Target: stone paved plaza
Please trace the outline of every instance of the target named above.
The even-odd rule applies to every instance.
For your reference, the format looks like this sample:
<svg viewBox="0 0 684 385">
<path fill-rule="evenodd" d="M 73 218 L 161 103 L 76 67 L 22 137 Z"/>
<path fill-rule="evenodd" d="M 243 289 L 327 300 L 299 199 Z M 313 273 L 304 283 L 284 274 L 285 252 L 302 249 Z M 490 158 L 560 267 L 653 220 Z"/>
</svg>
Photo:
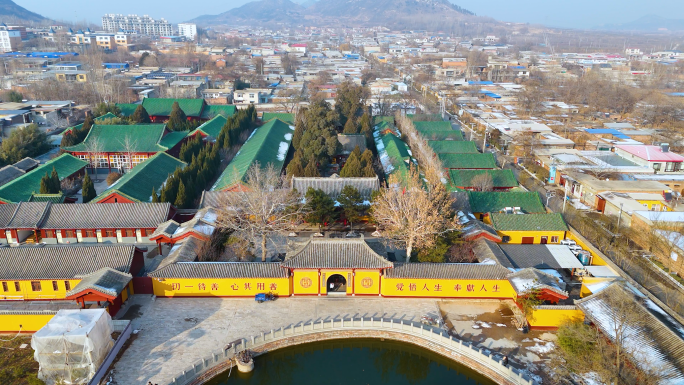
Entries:
<svg viewBox="0 0 684 385">
<path fill-rule="evenodd" d="M 309 297 L 284 298 L 276 301 L 259 304 L 252 299 L 202 298 L 158 298 L 154 300 L 149 295 L 137 295 L 132 297 L 122 318 L 131 319 L 134 329 L 139 331 L 134 340 L 114 366 L 113 375 L 114 383 L 120 385 L 146 385 L 148 381 L 161 385 L 168 383 L 172 378 L 201 358 L 235 340 L 303 321 L 337 319 L 355 317 L 383 317 L 418 321 L 423 314 L 436 314 L 439 310 L 435 299 L 401 299 L 370 297 L 345 297 L 341 298 Z"/>
</svg>

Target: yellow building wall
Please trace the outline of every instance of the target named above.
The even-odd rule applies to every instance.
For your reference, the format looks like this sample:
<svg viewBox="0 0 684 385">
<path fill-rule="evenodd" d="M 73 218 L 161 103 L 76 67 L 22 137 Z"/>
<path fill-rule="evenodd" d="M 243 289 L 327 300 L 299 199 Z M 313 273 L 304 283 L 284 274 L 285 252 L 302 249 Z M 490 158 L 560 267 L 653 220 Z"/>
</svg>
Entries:
<svg viewBox="0 0 684 385">
<path fill-rule="evenodd" d="M 333 275 L 338 274 L 344 277 L 346 281 L 346 294 L 352 294 L 353 292 L 352 282 L 353 278 L 353 274 L 352 270 L 321 270 L 320 281 L 321 288 L 319 292 L 323 295 L 327 294 L 328 288 L 327 284 L 327 280 Z"/>
<path fill-rule="evenodd" d="M 65 285 L 65 281 L 69 282 L 72 289 L 80 282 L 80 279 L 71 279 L 69 280 L 38 280 L 4 281 L 0 281 L 0 300 L 36 300 L 59 299 L 65 299 L 67 291 Z M 41 291 L 34 291 L 33 292 L 31 282 L 37 281 L 41 283 Z M 20 290 L 18 292 L 15 288 L 15 282 L 19 282 L 20 286 Z M 57 291 L 53 290 L 53 281 L 57 281 Z M 8 291 L 4 291 L 3 282 L 7 283 L 7 287 Z"/>
<path fill-rule="evenodd" d="M 661 208 L 657 211 L 672 211 L 672 209 L 666 205 L 665 206 L 665 202 L 661 201 L 651 200 L 638 200 L 636 201 L 640 203 L 646 205 L 648 210 L 652 210 L 654 205 L 656 205 L 660 207 Z"/>
<path fill-rule="evenodd" d="M 418 297 L 437 297 L 460 298 L 515 298 L 516 294 L 508 280 L 465 280 L 431 279 L 391 278 L 383 278 L 381 285 L 381 292 L 383 296 Z"/>
<path fill-rule="evenodd" d="M 581 247 L 585 250 L 589 251 L 592 256 L 592 265 L 602 266 L 606 266 L 607 264 L 598 254 L 594 252 L 592 248 L 588 246 L 585 242 L 582 241 L 575 235 L 569 230 L 567 233 L 567 239 L 573 240 Z"/>
<path fill-rule="evenodd" d="M 194 278 L 190 279 L 182 278 L 180 279 L 168 278 L 166 279 L 153 279 L 153 290 L 155 295 L 161 297 L 186 297 L 191 296 L 198 297 L 202 296 L 231 297 L 231 296 L 252 297 L 257 294 L 272 292 L 280 296 L 290 296 L 290 286 L 288 278 L 242 278 L 238 279 L 224 278 Z"/>
<path fill-rule="evenodd" d="M 548 237 L 548 244 L 559 244 L 561 239 L 562 241 L 565 236 L 565 231 L 497 231 L 500 236 L 506 236 L 510 237 L 509 244 L 522 244 L 522 237 L 534 237 L 534 244 L 540 244 L 542 235 Z M 556 236 L 558 240 L 556 242 L 552 242 L 552 237 Z"/>
<path fill-rule="evenodd" d="M 584 313 L 578 309 L 571 310 L 561 309 L 535 309 L 531 317 L 528 318 L 528 322 L 531 327 L 546 328 L 556 328 L 568 321 L 580 321 L 584 319 Z"/>
<path fill-rule="evenodd" d="M 304 295 L 319 294 L 319 275 L 318 270 L 295 270 L 292 278 L 293 294 L 298 295 Z"/>
<path fill-rule="evenodd" d="M 20 331 L 22 332 L 36 332 L 48 323 L 53 318 L 56 312 L 53 314 L 46 314 L 34 315 L 24 314 L 20 315 L 10 314 L 0 314 L 0 332 L 9 332 L 16 333 Z"/>
<path fill-rule="evenodd" d="M 380 275 L 379 271 L 374 271 L 356 270 L 354 277 L 354 293 L 361 295 L 380 295 Z"/>
<path fill-rule="evenodd" d="M 607 281 L 612 281 L 613 279 L 612 278 L 592 277 L 583 277 L 582 282 L 581 290 L 580 293 L 580 297 L 583 298 L 588 296 L 594 294 L 586 285 L 590 285 Z"/>
</svg>

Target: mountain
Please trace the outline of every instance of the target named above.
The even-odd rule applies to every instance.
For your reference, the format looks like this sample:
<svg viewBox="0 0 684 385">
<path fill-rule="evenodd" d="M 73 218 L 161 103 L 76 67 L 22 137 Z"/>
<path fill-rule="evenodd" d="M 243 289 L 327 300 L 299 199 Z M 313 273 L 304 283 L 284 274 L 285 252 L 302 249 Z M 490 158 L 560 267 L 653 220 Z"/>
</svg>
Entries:
<svg viewBox="0 0 684 385">
<path fill-rule="evenodd" d="M 315 25 L 363 25 L 372 26 L 379 25 L 426 29 L 431 28 L 443 28 L 473 17 L 473 13 L 449 2 L 448 0 L 325 0 L 311 1 L 304 0 L 301 5 L 288 0 L 263 0 L 252 2 L 215 16 L 207 15 L 196 18 L 193 22 L 206 25 L 226 24 L 240 22 L 266 22 L 273 21 L 283 23 L 291 23 Z"/>
<path fill-rule="evenodd" d="M 30 11 L 18 5 L 11 0 L 0 0 L 0 20 L 5 21 L 11 21 L 7 19 L 13 19 L 20 20 L 24 22 L 28 21 L 31 22 L 40 22 L 48 20 L 48 19 L 36 13 Z"/>
<path fill-rule="evenodd" d="M 648 32 L 667 31 L 684 31 L 684 19 L 670 19 L 655 15 L 647 15 L 635 20 L 627 23 L 614 25 L 608 25 L 598 28 L 621 31 L 644 31 Z"/>
<path fill-rule="evenodd" d="M 259 22 L 263 23 L 272 22 L 294 22 L 302 16 L 306 8 L 289 0 L 262 0 L 251 2 L 217 15 L 207 15 L 199 16 L 191 21 L 203 25 L 209 25 L 230 24 L 242 22 Z"/>
</svg>

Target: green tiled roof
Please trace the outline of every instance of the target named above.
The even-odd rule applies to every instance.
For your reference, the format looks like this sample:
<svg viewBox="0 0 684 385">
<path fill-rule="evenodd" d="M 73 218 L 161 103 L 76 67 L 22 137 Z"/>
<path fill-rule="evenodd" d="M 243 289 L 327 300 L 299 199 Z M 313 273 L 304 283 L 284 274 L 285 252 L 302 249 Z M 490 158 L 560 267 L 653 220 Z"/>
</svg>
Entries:
<svg viewBox="0 0 684 385">
<path fill-rule="evenodd" d="M 443 120 L 440 114 L 407 114 L 406 116 L 410 119 L 415 122 L 422 121 L 439 121 Z"/>
<path fill-rule="evenodd" d="M 528 213 L 544 213 L 546 212 L 538 192 L 482 192 L 468 191 L 469 202 L 472 212 L 479 213 L 498 212 L 507 207 L 520 207 L 523 212 Z"/>
<path fill-rule="evenodd" d="M 262 120 L 264 123 L 269 121 L 275 118 L 279 119 L 291 125 L 295 125 L 294 124 L 295 115 L 291 113 L 276 113 L 264 112 L 262 118 Z"/>
<path fill-rule="evenodd" d="M 382 140 L 386 150 L 388 151 L 388 155 L 391 157 L 395 156 L 404 160 L 410 158 L 410 153 L 407 144 L 400 139 L 394 135 L 389 133 L 382 136 Z M 389 154 L 391 147 L 393 154 Z"/>
<path fill-rule="evenodd" d="M 530 214 L 515 214 L 493 213 L 491 215 L 492 226 L 499 231 L 567 231 L 568 228 L 560 213 Z"/>
<path fill-rule="evenodd" d="M 159 142 L 159 145 L 166 149 L 170 149 L 176 146 L 180 142 L 187 137 L 190 131 L 173 131 L 163 136 Z"/>
<path fill-rule="evenodd" d="M 272 164 L 276 170 L 281 170 L 283 166 L 292 138 L 293 131 L 288 124 L 278 119 L 273 119 L 264 125 L 257 128 L 243 145 L 240 150 L 228 165 L 212 188 L 211 191 L 222 190 L 230 187 L 243 180 L 250 166 L 256 162 L 262 167 Z"/>
<path fill-rule="evenodd" d="M 198 132 L 201 132 L 206 135 L 213 138 L 217 138 L 223 127 L 226 123 L 227 119 L 221 115 L 218 115 L 206 122 L 190 133 L 189 135 L 194 135 Z"/>
<path fill-rule="evenodd" d="M 164 152 L 160 152 L 135 167 L 130 171 L 122 176 L 110 187 L 95 198 L 92 202 L 97 202 L 115 192 L 135 202 L 151 202 L 151 193 L 153 188 L 158 192 L 171 174 L 179 167 L 185 167 L 185 163 Z"/>
<path fill-rule="evenodd" d="M 446 121 L 414 121 L 413 123 L 416 129 L 420 130 L 441 131 L 453 131 L 452 127 L 450 122 Z"/>
<path fill-rule="evenodd" d="M 236 106 L 232 105 L 206 105 L 201 115 L 201 119 L 210 119 L 216 117 L 220 115 L 227 118 L 235 114 L 236 110 Z"/>
<path fill-rule="evenodd" d="M 134 143 L 136 152 L 161 152 L 170 149 L 161 145 L 162 137 L 166 131 L 166 124 L 138 124 L 136 125 L 94 125 L 91 129 L 83 142 L 65 149 L 71 152 L 86 152 L 91 144 L 97 142 L 101 143 L 101 152 L 124 152 L 126 149 L 124 145 L 127 137 Z M 187 132 L 171 133 L 167 135 L 175 134 L 172 139 L 176 140 L 178 135 L 187 135 Z"/>
<path fill-rule="evenodd" d="M 43 202 L 60 203 L 64 203 L 66 197 L 61 192 L 57 194 L 32 194 L 28 201 L 31 202 Z"/>
<path fill-rule="evenodd" d="M 150 116 L 170 116 L 174 102 L 178 102 L 181 109 L 187 117 L 201 117 L 203 109 L 205 105 L 204 99 L 182 99 L 160 98 L 144 98 L 142 104 Z"/>
<path fill-rule="evenodd" d="M 452 188 L 468 187 L 472 187 L 471 181 L 475 176 L 483 174 L 488 174 L 492 177 L 493 183 L 493 187 L 498 188 L 508 188 L 517 187 L 518 183 L 512 171 L 507 169 L 505 170 L 493 169 L 495 170 L 450 170 L 449 172 Z"/>
<path fill-rule="evenodd" d="M 438 154 L 438 156 L 441 161 L 444 168 L 451 169 L 493 169 L 497 167 L 494 156 L 490 153 L 455 154 L 449 153 Z"/>
<path fill-rule="evenodd" d="M 461 132 L 456 130 L 434 130 L 418 129 L 423 138 L 429 141 L 443 141 L 448 140 L 459 141 L 463 141 L 463 136 Z"/>
<path fill-rule="evenodd" d="M 110 112 L 106 113 L 106 114 L 96 118 L 94 118 L 94 123 L 96 124 L 104 120 L 113 118 L 118 117 Z M 70 132 L 71 130 L 78 129 L 82 128 L 83 124 L 84 123 L 82 123 L 75 126 L 69 128 L 64 131 L 64 133 Z"/>
<path fill-rule="evenodd" d="M 478 153 L 477 147 L 474 142 L 470 141 L 465 141 L 446 140 L 442 141 L 428 141 L 429 146 L 431 147 L 436 154 L 445 154 L 474 153 Z"/>
<path fill-rule="evenodd" d="M 121 116 L 127 117 L 133 115 L 135 111 L 140 104 L 136 103 L 135 104 L 131 103 L 117 103 L 116 105 L 119 109 L 121 113 Z"/>
<path fill-rule="evenodd" d="M 394 125 L 394 117 L 392 116 L 374 116 L 373 119 L 373 125 L 375 126 L 381 123 L 382 122 L 390 123 L 390 124 Z"/>
<path fill-rule="evenodd" d="M 63 154 L 34 169 L 4 185 L 0 186 L 0 200 L 10 203 L 26 202 L 31 199 L 32 194 L 40 192 L 40 180 L 46 173 L 51 174 L 53 167 L 55 168 L 61 181 L 62 180 L 86 167 L 88 163 L 69 154 Z"/>
</svg>

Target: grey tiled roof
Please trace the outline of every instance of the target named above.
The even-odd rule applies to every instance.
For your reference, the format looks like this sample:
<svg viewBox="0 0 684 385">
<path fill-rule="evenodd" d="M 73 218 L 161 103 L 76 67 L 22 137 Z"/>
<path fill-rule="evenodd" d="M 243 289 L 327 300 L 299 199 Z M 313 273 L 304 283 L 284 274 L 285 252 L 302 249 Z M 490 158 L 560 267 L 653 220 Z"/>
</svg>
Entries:
<svg viewBox="0 0 684 385">
<path fill-rule="evenodd" d="M 31 229 L 38 228 L 45 216 L 49 203 L 47 202 L 20 202 L 14 215 L 10 221 L 6 226 L 7 228 L 18 229 L 24 228 Z"/>
<path fill-rule="evenodd" d="M 100 228 L 156 228 L 161 223 L 168 219 L 170 207 L 170 203 L 119 203 L 115 204 L 52 204 L 44 222 L 41 227 L 47 229 L 77 229 Z"/>
<path fill-rule="evenodd" d="M 0 228 L 6 228 L 10 222 L 19 204 L 2 204 L 0 207 Z"/>
<path fill-rule="evenodd" d="M 151 237 L 155 237 L 160 235 L 164 235 L 168 237 L 171 237 L 181 224 L 173 220 L 169 220 L 162 223 L 156 228 Z"/>
<path fill-rule="evenodd" d="M 394 268 L 385 270 L 385 278 L 414 278 L 437 279 L 459 279 L 482 280 L 495 280 L 504 278 L 511 272 L 500 265 L 440 263 L 395 263 Z"/>
<path fill-rule="evenodd" d="M 30 170 L 38 166 L 41 163 L 37 160 L 29 157 L 26 157 L 19 161 L 14 164 L 13 166 L 24 171 L 25 172 Z"/>
<path fill-rule="evenodd" d="M 109 267 L 124 272 L 128 272 L 134 255 L 135 245 L 113 245 L 83 246 L 71 245 L 69 246 L 29 246 L 9 248 L 0 248 L 0 280 L 49 279 L 69 279 L 77 276 L 91 273 L 105 267 Z"/>
<path fill-rule="evenodd" d="M 163 278 L 287 278 L 287 270 L 281 267 L 279 263 L 263 262 L 177 262 L 169 265 L 162 269 L 158 269 L 148 275 L 152 277 Z"/>
<path fill-rule="evenodd" d="M 495 261 L 504 267 L 508 268 L 512 268 L 513 266 L 509 260 L 506 255 L 497 243 L 491 241 L 486 239 L 480 238 L 475 241 L 473 247 L 473 251 L 480 262 L 486 259 L 490 259 Z"/>
<path fill-rule="evenodd" d="M 541 244 L 500 244 L 499 247 L 504 251 L 513 268 L 526 268 L 549 269 L 561 269 L 562 267 L 558 263 L 553 255 L 545 245 Z"/>
<path fill-rule="evenodd" d="M 107 295 L 114 297 L 118 296 L 132 279 L 132 275 L 107 267 L 106 267 L 86 275 L 79 276 L 75 277 L 82 279 L 74 288 L 66 293 L 66 297 L 69 297 L 87 290 L 94 290 Z"/>
<path fill-rule="evenodd" d="M 387 260 L 384 255 L 378 253 L 379 248 L 375 249 L 369 246 L 364 238 L 337 239 L 325 238 L 311 238 L 302 243 L 290 244 L 290 248 L 282 265 L 289 268 L 346 268 L 369 269 L 380 269 L 393 267 L 393 263 Z"/>
<path fill-rule="evenodd" d="M 532 289 L 546 289 L 567 297 L 568 293 L 564 289 L 566 284 L 562 283 L 559 283 L 556 277 L 545 273 L 533 268 L 527 268 L 517 272 L 509 274 L 507 278 L 513 287 L 517 294 L 523 294 Z"/>
<path fill-rule="evenodd" d="M 345 186 L 350 185 L 356 188 L 364 199 L 370 199 L 372 192 L 379 189 L 379 178 L 377 177 L 341 178 L 342 177 L 332 176 L 334 177 L 292 177 L 292 188 L 296 189 L 300 195 L 305 195 L 309 188 L 320 189 L 333 199 L 337 198 Z"/>
<path fill-rule="evenodd" d="M 205 208 L 210 207 L 215 208 L 219 208 L 222 206 L 222 202 L 225 198 L 223 197 L 234 192 L 216 190 L 218 191 L 203 191 L 202 196 L 200 203 L 200 208 Z"/>
<path fill-rule="evenodd" d="M 633 290 L 616 282 L 599 292 L 575 302 L 585 315 L 589 319 L 611 339 L 614 334 L 614 324 L 616 319 L 624 315 L 615 313 L 614 307 L 610 304 L 613 300 L 634 302 L 630 310 L 637 314 L 637 319 L 644 320 L 642 325 L 625 325 L 623 340 L 630 348 L 639 347 L 637 354 L 645 356 L 643 360 L 636 360 L 635 364 L 643 369 L 656 370 L 667 379 L 663 383 L 684 383 L 684 331 L 681 325 L 649 299 L 637 296 Z"/>
<path fill-rule="evenodd" d="M 0 168 L 0 185 L 3 185 L 19 177 L 20 176 L 25 174 L 25 171 L 11 165 Z"/>
<path fill-rule="evenodd" d="M 192 262 L 196 260 L 201 247 L 204 242 L 197 238 L 193 237 L 188 237 L 181 242 L 183 243 L 178 243 L 173 246 L 168 256 L 162 260 L 156 270 L 160 270 L 163 269 L 171 264 L 181 262 Z"/>
</svg>

